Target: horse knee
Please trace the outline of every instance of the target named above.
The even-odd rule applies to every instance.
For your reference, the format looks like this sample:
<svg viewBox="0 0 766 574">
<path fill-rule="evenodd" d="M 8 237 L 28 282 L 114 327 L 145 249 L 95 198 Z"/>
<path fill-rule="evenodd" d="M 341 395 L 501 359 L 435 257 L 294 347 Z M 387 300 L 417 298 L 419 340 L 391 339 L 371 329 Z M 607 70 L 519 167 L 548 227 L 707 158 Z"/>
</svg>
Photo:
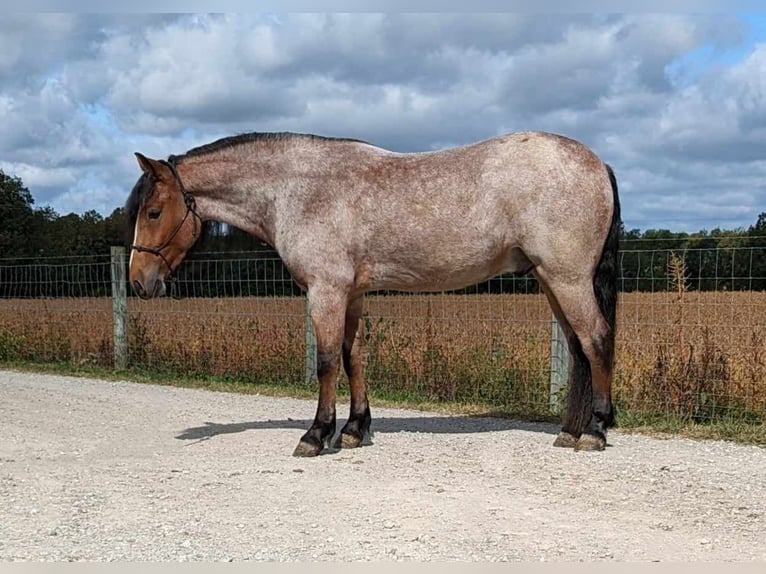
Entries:
<svg viewBox="0 0 766 574">
<path fill-rule="evenodd" d="M 320 381 L 328 375 L 336 373 L 338 368 L 338 358 L 337 353 L 325 351 L 319 351 L 317 354 L 317 376 Z"/>
</svg>

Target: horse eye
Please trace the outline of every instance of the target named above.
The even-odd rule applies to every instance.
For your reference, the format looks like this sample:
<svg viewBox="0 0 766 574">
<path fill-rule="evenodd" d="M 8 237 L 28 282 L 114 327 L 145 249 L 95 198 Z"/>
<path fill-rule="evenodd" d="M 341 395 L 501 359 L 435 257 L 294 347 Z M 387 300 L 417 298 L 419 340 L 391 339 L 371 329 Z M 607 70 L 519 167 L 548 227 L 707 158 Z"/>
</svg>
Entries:
<svg viewBox="0 0 766 574">
<path fill-rule="evenodd" d="M 157 219 L 160 217 L 161 211 L 159 210 L 153 210 L 148 212 L 148 217 L 151 219 Z"/>
</svg>

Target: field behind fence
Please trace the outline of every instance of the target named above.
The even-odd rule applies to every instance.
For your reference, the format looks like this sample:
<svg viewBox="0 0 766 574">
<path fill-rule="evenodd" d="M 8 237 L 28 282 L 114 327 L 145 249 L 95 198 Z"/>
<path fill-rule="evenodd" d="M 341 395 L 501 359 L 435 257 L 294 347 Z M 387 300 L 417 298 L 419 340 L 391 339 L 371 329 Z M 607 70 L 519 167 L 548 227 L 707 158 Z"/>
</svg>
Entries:
<svg viewBox="0 0 766 574">
<path fill-rule="evenodd" d="M 660 251 L 633 253 L 630 262 L 651 259 L 649 267 L 627 268 L 623 259 L 622 287 L 628 291 L 632 285 L 651 290 L 621 293 L 618 314 L 617 366 L 614 393 L 618 409 L 650 415 L 668 415 L 698 422 L 733 420 L 762 423 L 766 418 L 766 291 L 746 289 L 763 278 L 746 266 L 734 271 L 738 260 L 762 260 L 764 248 L 750 249 L 739 254 Z M 364 320 L 368 377 L 371 394 L 440 402 L 461 402 L 532 416 L 550 413 L 551 370 L 558 367 L 549 305 L 532 278 L 504 277 L 460 293 L 418 294 L 374 294 L 367 296 Z M 128 317 L 130 367 L 180 375 L 213 375 L 288 387 L 306 387 L 306 302 L 273 254 L 231 254 L 223 261 L 204 253 L 187 263 L 178 290 L 184 298 L 143 301 L 130 297 Z M 86 263 L 77 259 L 27 262 L 0 262 L 0 361 L 64 361 L 109 367 L 113 362 L 114 336 L 108 257 L 97 257 Z M 702 257 L 733 261 L 720 278 L 698 277 L 689 262 Z M 46 298 L 39 284 L 47 281 L 57 296 Z M 717 290 L 699 290 L 703 280 Z"/>
</svg>

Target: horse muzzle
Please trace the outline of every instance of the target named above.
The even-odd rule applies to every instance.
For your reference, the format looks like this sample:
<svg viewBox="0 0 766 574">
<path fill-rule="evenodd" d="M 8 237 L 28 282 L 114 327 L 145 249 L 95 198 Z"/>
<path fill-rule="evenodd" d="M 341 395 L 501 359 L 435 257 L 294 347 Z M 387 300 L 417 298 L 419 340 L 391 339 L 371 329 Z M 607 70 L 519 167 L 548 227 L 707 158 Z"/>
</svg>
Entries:
<svg viewBox="0 0 766 574">
<path fill-rule="evenodd" d="M 141 299 L 146 300 L 163 296 L 166 291 L 165 283 L 162 277 L 157 277 L 145 285 L 141 280 L 134 280 L 132 283 L 133 290 Z"/>
</svg>

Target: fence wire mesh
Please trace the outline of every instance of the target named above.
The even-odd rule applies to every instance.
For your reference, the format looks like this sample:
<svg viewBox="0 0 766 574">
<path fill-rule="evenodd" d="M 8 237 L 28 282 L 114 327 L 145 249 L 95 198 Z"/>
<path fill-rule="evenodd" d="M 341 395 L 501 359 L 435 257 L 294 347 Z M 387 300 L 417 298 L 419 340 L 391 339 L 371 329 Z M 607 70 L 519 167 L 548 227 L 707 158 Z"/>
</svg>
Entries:
<svg viewBox="0 0 766 574">
<path fill-rule="evenodd" d="M 625 250 L 622 254 L 621 292 L 618 324 L 616 390 L 619 405 L 638 412 L 667 414 L 699 422 L 729 419 L 762 422 L 766 413 L 766 248 L 761 246 L 683 250 Z"/>
<path fill-rule="evenodd" d="M 702 422 L 727 418 L 760 423 L 766 418 L 766 246 L 685 249 L 624 249 L 621 254 L 620 296 L 614 394 L 618 409 L 650 414 L 665 414 Z M 562 372 L 561 344 L 552 339 L 551 315 L 547 300 L 532 277 L 503 276 L 462 291 L 432 294 L 373 293 L 366 297 L 364 320 L 367 374 L 371 394 L 432 401 L 468 403 L 531 415 L 551 412 L 551 373 Z M 277 256 L 270 252 L 197 253 L 180 268 L 172 296 L 147 302 L 130 297 L 128 326 L 131 367 L 178 375 L 214 375 L 292 387 L 311 385 L 306 376 L 306 301 Z M 0 361 L 63 361 L 111 366 L 114 346 L 109 255 L 86 258 L 0 260 Z"/>
</svg>

